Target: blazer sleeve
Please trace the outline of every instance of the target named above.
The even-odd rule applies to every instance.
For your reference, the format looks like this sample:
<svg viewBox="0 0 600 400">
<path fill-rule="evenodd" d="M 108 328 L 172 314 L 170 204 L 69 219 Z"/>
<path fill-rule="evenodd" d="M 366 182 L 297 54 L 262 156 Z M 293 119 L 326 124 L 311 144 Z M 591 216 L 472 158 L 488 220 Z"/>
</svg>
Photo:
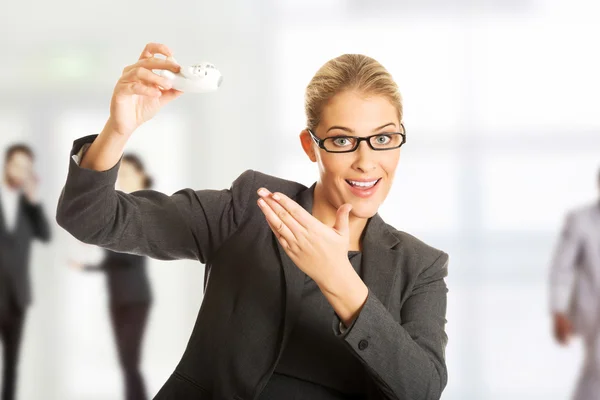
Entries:
<svg viewBox="0 0 600 400">
<path fill-rule="evenodd" d="M 183 189 L 170 196 L 154 190 L 143 190 L 128 194 L 114 189 L 120 162 L 107 171 L 97 171 L 80 167 L 73 157 L 84 144 L 93 142 L 97 134 L 75 140 L 71 153 L 68 176 L 58 202 L 56 217 L 58 224 L 80 241 L 119 252 L 143 255 L 162 260 L 195 259 L 205 263 L 226 239 L 235 231 L 243 216 L 250 198 L 255 171 L 249 170 L 238 177 L 228 190 L 201 190 Z"/>
<path fill-rule="evenodd" d="M 550 307 L 552 312 L 557 313 L 565 313 L 568 311 L 574 283 L 578 259 L 581 251 L 581 239 L 577 229 L 577 217 L 575 213 L 570 212 L 565 219 L 562 231 L 552 260 L 550 274 Z"/>
<path fill-rule="evenodd" d="M 445 332 L 447 299 L 447 287 L 444 279 L 447 275 L 448 267 L 448 255 L 443 252 L 432 264 L 421 272 L 411 292 L 401 309 L 401 324 L 396 321 L 384 305 L 369 291 L 367 299 L 358 316 L 347 330 L 341 333 L 338 328 L 336 335 L 344 340 L 353 353 L 364 365 L 382 398 L 398 400 L 408 399 L 415 400 L 439 400 L 447 382 L 447 370 L 445 362 L 445 349 L 447 342 L 447 336 Z"/>
</svg>

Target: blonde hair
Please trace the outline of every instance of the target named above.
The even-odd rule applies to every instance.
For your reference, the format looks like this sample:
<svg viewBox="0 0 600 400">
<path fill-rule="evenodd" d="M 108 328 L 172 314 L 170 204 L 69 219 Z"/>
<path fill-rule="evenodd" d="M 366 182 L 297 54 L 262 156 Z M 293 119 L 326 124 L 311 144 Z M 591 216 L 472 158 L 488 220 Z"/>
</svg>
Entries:
<svg viewBox="0 0 600 400">
<path fill-rule="evenodd" d="M 317 72 L 311 80 L 306 89 L 305 96 L 305 110 L 307 121 L 307 128 L 313 131 L 319 124 L 324 107 L 331 98 L 344 91 L 355 91 L 364 95 L 380 95 L 384 97 L 397 109 L 398 119 L 401 123 L 403 114 L 402 99 L 397 86 L 390 73 L 378 62 L 372 58 L 359 54 L 345 54 L 328 61 Z"/>
</svg>

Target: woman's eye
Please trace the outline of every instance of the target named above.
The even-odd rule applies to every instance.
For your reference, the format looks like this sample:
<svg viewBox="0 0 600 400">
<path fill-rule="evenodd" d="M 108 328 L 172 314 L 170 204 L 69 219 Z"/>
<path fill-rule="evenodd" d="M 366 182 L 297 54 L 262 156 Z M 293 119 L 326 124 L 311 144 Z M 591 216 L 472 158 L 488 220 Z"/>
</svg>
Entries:
<svg viewBox="0 0 600 400">
<path fill-rule="evenodd" d="M 376 140 L 377 144 L 386 144 L 391 140 L 390 136 L 386 135 L 380 135 L 376 137 Z"/>
<path fill-rule="evenodd" d="M 343 137 L 339 137 L 334 140 L 334 144 L 338 146 L 346 146 L 350 144 L 350 140 L 347 138 Z"/>
</svg>

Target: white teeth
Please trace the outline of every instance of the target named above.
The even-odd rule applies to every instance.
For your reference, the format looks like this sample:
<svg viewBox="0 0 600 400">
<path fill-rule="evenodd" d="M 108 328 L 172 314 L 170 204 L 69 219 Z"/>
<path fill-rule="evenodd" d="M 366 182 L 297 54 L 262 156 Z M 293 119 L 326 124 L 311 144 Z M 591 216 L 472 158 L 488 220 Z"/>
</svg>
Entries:
<svg viewBox="0 0 600 400">
<path fill-rule="evenodd" d="M 378 181 L 379 180 L 375 180 L 370 182 L 359 182 L 355 181 L 349 180 L 348 181 L 352 186 L 356 186 L 364 188 L 368 188 L 374 186 Z"/>
</svg>

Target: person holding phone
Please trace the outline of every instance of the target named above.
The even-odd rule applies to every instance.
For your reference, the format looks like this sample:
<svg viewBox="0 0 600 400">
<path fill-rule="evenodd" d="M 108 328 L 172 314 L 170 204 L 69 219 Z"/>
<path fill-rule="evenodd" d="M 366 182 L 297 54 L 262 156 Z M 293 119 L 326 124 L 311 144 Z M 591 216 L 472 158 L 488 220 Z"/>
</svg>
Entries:
<svg viewBox="0 0 600 400">
<path fill-rule="evenodd" d="M 389 72 L 373 58 L 357 54 L 344 54 L 325 63 L 308 84 L 305 95 L 306 126 L 300 132 L 300 142 L 308 160 L 319 168 L 315 183 L 311 187 L 249 169 L 236 178 L 228 190 L 183 189 L 170 196 L 153 190 L 127 194 L 113 190 L 122 154 L 134 130 L 182 93 L 172 90 L 169 81 L 153 73 L 153 69 L 179 70 L 167 45 L 149 43 L 136 63 L 125 68 L 115 87 L 107 121 L 101 133 L 76 140 L 71 148 L 69 173 L 57 207 L 57 222 L 79 240 L 115 250 L 164 259 L 191 259 L 206 264 L 204 299 L 184 355 L 154 399 L 248 399 L 389 399 L 438 400 L 448 381 L 445 359 L 448 255 L 385 223 L 377 211 L 389 192 L 406 138 L 401 97 Z M 246 140 L 265 140 L 250 133 Z"/>
<path fill-rule="evenodd" d="M 16 397 L 17 374 L 23 328 L 27 308 L 31 301 L 31 287 L 29 273 L 29 260 L 31 243 L 35 238 L 47 243 L 50 239 L 50 229 L 38 195 L 38 179 L 34 171 L 34 153 L 28 145 L 19 143 L 6 148 L 3 176 L 0 182 L 0 337 L 3 347 L 3 373 L 2 400 L 12 400 Z"/>
</svg>

